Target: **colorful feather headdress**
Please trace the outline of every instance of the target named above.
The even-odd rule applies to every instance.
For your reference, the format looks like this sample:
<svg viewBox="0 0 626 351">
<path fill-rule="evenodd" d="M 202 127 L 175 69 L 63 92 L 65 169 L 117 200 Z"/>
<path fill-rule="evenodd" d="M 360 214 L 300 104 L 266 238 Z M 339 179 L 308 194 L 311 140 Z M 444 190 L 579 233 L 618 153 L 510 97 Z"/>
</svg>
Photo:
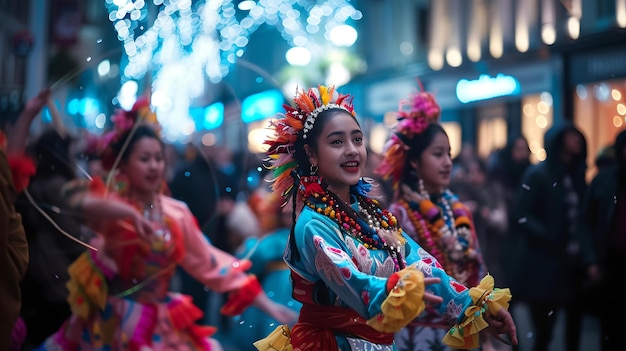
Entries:
<svg viewBox="0 0 626 351">
<path fill-rule="evenodd" d="M 438 123 L 441 110 L 433 95 L 424 91 L 423 87 L 420 82 L 420 90 L 408 97 L 410 98 L 399 101 L 399 108 L 397 112 L 397 118 L 398 122 L 395 128 L 395 132 L 390 138 L 385 146 L 384 159 L 375 172 L 380 175 L 385 179 L 390 179 L 394 189 L 397 189 L 405 164 L 407 152 L 410 148 L 410 141 L 424 131 L 430 123 Z"/>
<path fill-rule="evenodd" d="M 268 167 L 272 172 L 272 188 L 274 192 L 280 194 L 286 200 L 292 192 L 295 183 L 290 173 L 298 167 L 293 155 L 295 142 L 300 138 L 306 139 L 309 131 L 313 128 L 316 118 L 321 112 L 331 109 L 341 109 L 356 117 L 350 95 L 338 93 L 333 86 L 319 85 L 306 91 L 297 91 L 293 101 L 295 106 L 283 105 L 286 113 L 278 115 L 276 119 L 272 120 L 269 127 L 273 134 L 263 143 L 269 146 L 266 152 L 270 166 Z"/>
</svg>

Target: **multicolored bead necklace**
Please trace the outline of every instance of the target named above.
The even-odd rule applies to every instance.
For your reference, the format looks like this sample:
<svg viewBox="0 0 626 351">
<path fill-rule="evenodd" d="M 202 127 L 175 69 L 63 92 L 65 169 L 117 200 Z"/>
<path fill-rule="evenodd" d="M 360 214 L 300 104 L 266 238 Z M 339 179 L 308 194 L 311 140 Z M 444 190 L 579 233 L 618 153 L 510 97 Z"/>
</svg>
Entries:
<svg viewBox="0 0 626 351">
<path fill-rule="evenodd" d="M 474 259 L 475 253 L 472 248 L 472 235 L 471 228 L 472 224 L 466 208 L 452 193 L 447 190 L 441 196 L 439 205 L 432 202 L 428 194 L 422 194 L 422 200 L 418 202 L 408 201 L 404 199 L 399 200 L 399 205 L 405 208 L 411 222 L 416 231 L 415 240 L 438 260 L 448 272 L 451 268 L 452 262 L 457 262 L 469 259 Z M 453 238 L 454 242 L 450 243 L 449 238 Z"/>
<path fill-rule="evenodd" d="M 361 194 L 352 194 L 357 198 L 358 212 L 344 202 L 331 192 L 325 190 L 321 176 L 303 176 L 300 180 L 299 192 L 305 205 L 335 221 L 344 232 L 363 243 L 367 249 L 376 250 L 386 250 L 393 260 L 397 270 L 403 269 L 406 265 L 401 253 L 401 247 L 405 242 L 397 225 L 397 219 L 387 210 L 382 209 L 377 201 Z"/>
</svg>

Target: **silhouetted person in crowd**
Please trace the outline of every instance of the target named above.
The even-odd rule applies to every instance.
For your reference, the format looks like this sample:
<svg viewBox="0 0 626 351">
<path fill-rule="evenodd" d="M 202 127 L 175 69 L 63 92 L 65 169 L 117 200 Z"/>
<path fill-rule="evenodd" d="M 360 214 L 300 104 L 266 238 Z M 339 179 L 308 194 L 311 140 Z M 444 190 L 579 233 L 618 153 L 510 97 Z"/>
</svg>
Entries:
<svg viewBox="0 0 626 351">
<path fill-rule="evenodd" d="M 512 288 L 517 300 L 527 302 L 534 334 L 534 351 L 546 351 L 552 339 L 558 312 L 566 311 L 566 350 L 575 351 L 579 349 L 582 316 L 580 299 L 583 285 L 582 262 L 580 254 L 580 246 L 575 239 L 576 220 L 580 212 L 580 204 L 586 188 L 585 178 L 586 164 L 586 141 L 581 132 L 568 122 L 563 122 L 547 131 L 545 137 L 545 149 L 548 155 L 543 162 L 529 167 L 522 177 L 522 186 L 518 189 L 513 213 L 515 224 L 514 230 L 516 249 L 510 253 L 516 257 L 517 274 L 511 280 Z"/>
<path fill-rule="evenodd" d="M 610 145 L 602 148 L 598 153 L 594 161 L 596 168 L 596 175 L 606 169 L 611 168 L 615 164 L 616 160 L 615 150 L 614 145 Z"/>
<path fill-rule="evenodd" d="M 42 343 L 50 334 L 54 333 L 71 314 L 67 300 L 68 290 L 65 283 L 69 280 L 68 266 L 84 251 L 85 247 L 63 235 L 63 231 L 83 241 L 88 239 L 87 230 L 79 222 L 62 197 L 60 189 L 68 182 L 77 178 L 75 161 L 70 152 L 72 144 L 71 137 L 54 129 L 49 129 L 41 134 L 33 145 L 31 153 L 36 165 L 36 174 L 32 176 L 26 192 L 21 194 L 16 203 L 16 209 L 21 213 L 29 247 L 30 263 L 22 284 L 22 304 L 21 315 L 25 322 L 27 329 L 26 347 L 34 347 Z"/>
<path fill-rule="evenodd" d="M 21 290 L 20 285 L 29 264 L 29 257 L 28 246 L 21 216 L 15 209 L 15 202 L 17 195 L 27 187 L 30 178 L 35 172 L 35 166 L 32 160 L 25 152 L 30 126 L 50 97 L 50 92 L 47 88 L 28 100 L 14 123 L 3 125 L 3 129 L 0 133 L 0 200 L 0 229 L 0 350 L 16 351 L 22 347 L 26 336 L 25 326 L 23 320 L 19 315 L 21 306 Z"/>
<path fill-rule="evenodd" d="M 516 195 L 517 191 L 521 188 L 521 179 L 527 168 L 531 165 L 530 158 L 530 150 L 526 138 L 520 134 L 515 134 L 510 136 L 505 147 L 494 152 L 487 169 L 487 182 L 491 184 L 499 184 L 503 194 L 506 211 L 507 223 L 507 228 L 509 229 L 515 226 L 515 219 L 512 212 L 514 207 Z M 502 280 L 506 285 L 510 285 L 512 271 L 514 270 L 517 263 L 511 261 L 512 256 L 505 253 L 516 249 L 514 240 L 509 240 L 510 232 L 508 229 L 504 234 L 506 237 L 502 238 L 503 247 L 501 249 L 504 253 L 501 262 L 504 274 L 502 274 Z"/>
<path fill-rule="evenodd" d="M 591 282 L 588 304 L 592 305 L 597 313 L 601 326 L 601 343 L 603 351 L 623 350 L 624 346 L 621 340 L 622 329 L 619 323 L 615 323 L 614 318 L 626 314 L 626 306 L 622 303 L 612 303 L 600 297 L 623 283 L 624 269 L 626 262 L 626 129 L 616 136 L 614 147 L 615 155 L 614 163 L 596 175 L 592 181 L 585 195 L 580 218 L 579 232 L 584 256 L 584 260 L 587 265 L 587 275 Z"/>
</svg>

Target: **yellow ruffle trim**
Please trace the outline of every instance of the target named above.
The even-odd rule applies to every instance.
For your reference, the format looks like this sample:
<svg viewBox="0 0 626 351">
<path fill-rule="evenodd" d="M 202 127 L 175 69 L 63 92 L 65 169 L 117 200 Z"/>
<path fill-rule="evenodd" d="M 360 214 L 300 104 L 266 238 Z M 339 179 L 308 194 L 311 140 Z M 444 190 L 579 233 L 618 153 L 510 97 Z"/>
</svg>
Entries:
<svg viewBox="0 0 626 351">
<path fill-rule="evenodd" d="M 412 265 L 397 272 L 399 276 L 399 280 L 391 290 L 381 306 L 382 313 L 374 317 L 367 321 L 367 325 L 378 331 L 386 333 L 393 333 L 399 331 L 420 314 L 425 308 L 423 297 L 425 290 L 423 273 Z"/>
<path fill-rule="evenodd" d="M 280 325 L 271 333 L 266 337 L 253 343 L 256 348 L 261 351 L 292 351 L 292 349 L 289 326 L 285 325 Z"/>
<path fill-rule="evenodd" d="M 465 314 L 465 320 L 460 324 L 453 326 L 443 338 L 443 342 L 450 347 L 458 349 L 471 349 L 479 346 L 479 332 L 489 326 L 484 319 L 484 313 L 488 312 L 492 315 L 496 314 L 503 308 L 508 310 L 510 301 L 512 296 L 508 288 L 504 289 L 494 288 L 494 279 L 490 274 L 483 278 L 478 286 L 470 289 L 469 293 L 474 303 L 474 305 L 466 309 Z"/>
<path fill-rule="evenodd" d="M 97 306 L 101 311 L 106 304 L 108 291 L 106 281 L 102 273 L 94 263 L 88 251 L 78 257 L 68 268 L 70 279 L 66 285 L 69 291 L 68 301 L 73 313 L 84 319 L 88 319 L 91 309 Z"/>
</svg>

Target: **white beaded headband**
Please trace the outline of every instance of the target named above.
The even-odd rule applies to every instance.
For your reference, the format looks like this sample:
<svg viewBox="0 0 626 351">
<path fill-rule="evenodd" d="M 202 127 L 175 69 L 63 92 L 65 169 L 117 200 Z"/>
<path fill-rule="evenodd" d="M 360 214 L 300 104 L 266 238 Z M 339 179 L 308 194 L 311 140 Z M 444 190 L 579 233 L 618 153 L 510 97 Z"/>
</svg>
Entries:
<svg viewBox="0 0 626 351">
<path fill-rule="evenodd" d="M 352 114 L 348 109 L 341 105 L 330 103 L 332 104 L 323 105 L 313 110 L 307 117 L 304 123 L 303 130 L 303 139 L 307 139 L 307 133 L 312 129 L 317 118 L 320 113 L 327 110 L 332 109 L 340 109 Z"/>
</svg>

